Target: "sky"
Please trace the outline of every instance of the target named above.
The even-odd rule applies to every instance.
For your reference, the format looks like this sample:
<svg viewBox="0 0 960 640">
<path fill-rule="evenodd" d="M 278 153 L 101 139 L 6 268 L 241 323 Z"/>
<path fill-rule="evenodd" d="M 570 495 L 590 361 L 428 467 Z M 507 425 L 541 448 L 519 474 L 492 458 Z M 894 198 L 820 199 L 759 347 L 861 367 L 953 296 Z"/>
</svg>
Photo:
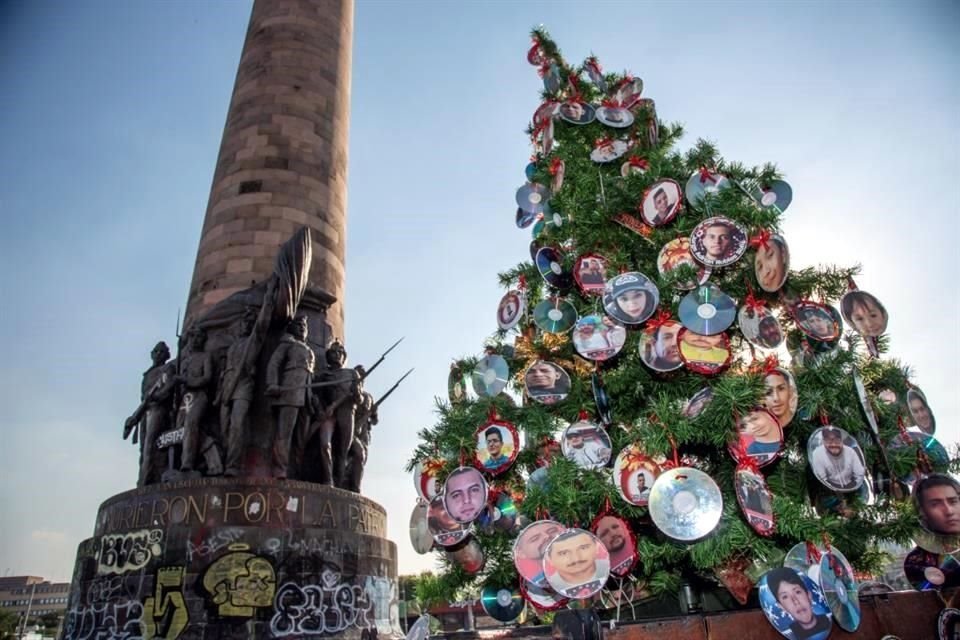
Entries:
<svg viewBox="0 0 960 640">
<path fill-rule="evenodd" d="M 411 366 L 416 370 L 382 407 L 365 478 L 365 494 L 385 506 L 402 574 L 433 567 L 434 557 L 414 554 L 406 528 L 416 495 L 405 466 L 421 428 L 434 423 L 434 396 L 445 396 L 450 361 L 477 353 L 496 328 L 497 274 L 528 258 L 529 231 L 516 229 L 514 195 L 531 152 L 524 131 L 537 104 L 541 82 L 525 58 L 531 27 L 544 24 L 572 63 L 595 53 L 606 70 L 630 70 L 645 81 L 644 95 L 655 99 L 660 119 L 686 125 L 681 151 L 701 137 L 714 141 L 726 159 L 751 165 L 775 161 L 794 189 L 783 227 L 795 268 L 817 264 L 862 265 L 859 287 L 881 298 L 890 314 L 891 355 L 910 365 L 937 418 L 937 437 L 948 446 L 960 440 L 960 305 L 953 273 L 957 257 L 960 71 L 960 5 L 948 2 L 670 2 L 358 2 L 355 12 L 350 140 L 345 343 L 352 363 L 370 363 L 397 338 L 407 337 L 367 382 L 376 396 Z M 68 581 L 79 541 L 91 535 L 99 502 L 136 485 L 137 452 L 119 437 L 124 419 L 138 403 L 141 375 L 158 338 L 173 343 L 177 312 L 185 303 L 218 148 L 250 10 L 250 1 L 93 1 L 0 3 L 0 176 L 0 470 L 0 575 L 30 574 Z"/>
</svg>

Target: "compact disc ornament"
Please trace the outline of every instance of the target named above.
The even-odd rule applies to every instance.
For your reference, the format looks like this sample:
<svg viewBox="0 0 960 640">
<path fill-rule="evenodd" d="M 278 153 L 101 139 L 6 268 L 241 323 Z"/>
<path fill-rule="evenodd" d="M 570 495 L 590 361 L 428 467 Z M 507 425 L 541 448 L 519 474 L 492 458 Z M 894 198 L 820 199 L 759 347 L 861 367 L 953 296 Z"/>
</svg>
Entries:
<svg viewBox="0 0 960 640">
<path fill-rule="evenodd" d="M 599 592 L 606 583 L 610 573 L 610 563 L 609 552 L 602 542 L 592 533 L 584 529 L 572 528 L 564 531 L 552 539 L 545 549 L 542 565 L 549 586 L 560 595 L 574 599 L 587 599 Z"/>
<path fill-rule="evenodd" d="M 605 426 L 609 426 L 613 422 L 610 399 L 603 385 L 601 375 L 595 371 L 591 376 L 591 386 L 597 410 L 597 414 L 601 421 Z"/>
<path fill-rule="evenodd" d="M 573 327 L 578 317 L 576 309 L 571 303 L 560 297 L 552 297 L 541 301 L 535 307 L 533 312 L 534 322 L 538 328 L 547 333 L 561 334 L 570 331 Z"/>
<path fill-rule="evenodd" d="M 677 467 L 661 473 L 654 483 L 650 493 L 648 508 L 655 525 L 666 535 L 680 541 L 693 541 L 704 537 L 714 530 L 720 520 L 723 508 L 722 496 L 719 488 L 710 476 L 699 470 L 689 467 Z"/>
<path fill-rule="evenodd" d="M 561 439 L 561 446 L 564 456 L 582 469 L 598 469 L 607 465 L 611 458 L 612 448 L 610 437 L 600 425 L 584 420 L 580 420 L 573 423 L 566 428 Z"/>
<path fill-rule="evenodd" d="M 563 255 L 559 250 L 553 247 L 543 247 L 536 254 L 535 262 L 538 270 L 546 283 L 556 288 L 561 289 L 569 287 L 572 282 L 571 274 L 563 269 Z"/>
<path fill-rule="evenodd" d="M 500 329 L 505 330 L 509 330 L 515 327 L 518 323 L 523 313 L 524 301 L 524 297 L 522 292 L 517 290 L 511 290 L 506 293 L 501 300 L 498 306 L 497 315 L 497 323 Z"/>
<path fill-rule="evenodd" d="M 801 542 L 793 546 L 787 553 L 783 561 L 783 566 L 797 570 L 808 575 L 817 575 L 819 571 L 819 558 L 826 552 L 826 548 L 821 545 L 817 545 L 810 543 Z M 812 571 L 811 567 L 817 567 Z"/>
<path fill-rule="evenodd" d="M 475 446 L 474 455 L 474 465 L 479 469 L 493 476 L 498 475 L 506 470 L 513 464 L 520 450 L 519 434 L 515 426 L 511 423 L 498 418 L 492 418 L 477 428 L 474 435 Z"/>
<path fill-rule="evenodd" d="M 763 467 L 775 461 L 779 456 L 783 448 L 783 433 L 780 423 L 770 411 L 762 408 L 755 408 L 737 420 L 736 426 L 737 430 L 736 437 L 731 440 L 728 447 L 731 454 L 738 462 L 745 456 L 749 458 L 758 466 Z"/>
<path fill-rule="evenodd" d="M 604 138 L 595 142 L 594 146 L 590 154 L 590 158 L 593 162 L 602 164 L 611 162 L 623 156 L 629 148 L 629 146 L 626 141 Z"/>
<path fill-rule="evenodd" d="M 546 612 L 558 610 L 569 602 L 569 599 L 558 594 L 550 588 L 538 586 L 528 580 L 521 578 L 520 590 L 524 598 L 539 610 Z"/>
<path fill-rule="evenodd" d="M 441 486 L 437 478 L 438 473 L 443 465 L 442 461 L 429 459 L 418 463 L 414 466 L 413 476 L 415 488 L 420 498 L 428 502 L 440 494 Z"/>
<path fill-rule="evenodd" d="M 840 336 L 840 324 L 835 317 L 835 310 L 827 305 L 807 300 L 803 300 L 792 306 L 791 311 L 799 329 L 807 336 L 817 341 L 834 341 Z"/>
<path fill-rule="evenodd" d="M 561 401 L 569 394 L 571 383 L 570 375 L 558 364 L 545 360 L 536 360 L 526 370 L 523 377 L 526 394 L 530 399 L 541 404 L 551 405 Z"/>
<path fill-rule="evenodd" d="M 409 526 L 411 545 L 418 554 L 426 554 L 433 548 L 434 540 L 432 535 L 428 527 L 428 503 L 419 499 L 411 514 Z"/>
<path fill-rule="evenodd" d="M 465 524 L 473 522 L 481 513 L 486 506 L 489 488 L 486 480 L 476 467 L 461 466 L 456 469 L 446 478 L 443 488 L 443 496 L 445 511 L 457 522 Z"/>
<path fill-rule="evenodd" d="M 542 562 L 547 545 L 558 535 L 566 529 L 563 525 L 552 520 L 537 520 L 522 529 L 513 544 L 512 555 L 514 564 L 521 577 L 539 587 L 544 588 L 549 586 L 543 571 Z"/>
<path fill-rule="evenodd" d="M 609 106 L 601 106 L 596 111 L 596 119 L 605 125 L 614 128 L 628 128 L 634 123 L 634 115 L 627 109 L 621 107 Z"/>
<path fill-rule="evenodd" d="M 536 163 L 531 162 L 526 165 L 524 173 L 527 180 L 532 181 L 536 173 L 537 167 Z"/>
<path fill-rule="evenodd" d="M 540 68 L 543 72 L 542 76 L 544 87 L 547 92 L 552 94 L 558 92 L 562 84 L 561 71 L 559 66 L 555 61 L 551 61 Z"/>
<path fill-rule="evenodd" d="M 610 574 L 617 576 L 627 576 L 638 561 L 638 556 L 634 534 L 629 522 L 612 511 L 607 511 L 597 516 L 591 525 L 590 529 L 607 549 L 610 555 Z"/>
<path fill-rule="evenodd" d="M 502 356 L 495 354 L 488 354 L 482 358 L 476 366 L 471 377 L 472 386 L 477 395 L 481 397 L 494 397 L 503 391 L 509 381 L 509 368 L 506 361 Z"/>
<path fill-rule="evenodd" d="M 807 444 L 807 456 L 811 469 L 819 481 L 831 490 L 839 492 L 856 492 L 864 482 L 866 471 L 865 458 L 858 442 L 847 431 L 834 426 L 828 425 L 818 429 L 811 434 Z"/>
<path fill-rule="evenodd" d="M 768 621 L 778 632 L 790 639 L 825 640 L 832 630 L 832 614 L 822 591 L 817 582 L 799 571 L 786 567 L 779 567 L 766 572 L 758 581 L 758 594 L 761 607 Z"/>
<path fill-rule="evenodd" d="M 904 572 L 909 582 L 918 590 L 943 590 L 960 586 L 960 564 L 953 554 L 935 554 L 918 547 L 911 551 L 904 559 Z"/>
<path fill-rule="evenodd" d="M 773 496 L 768 487 L 762 474 L 746 466 L 738 466 L 735 472 L 734 482 L 737 500 L 747 522 L 759 535 L 770 536 L 775 532 L 775 522 L 773 510 Z"/>
<path fill-rule="evenodd" d="M 794 377 L 788 369 L 781 367 L 773 367 L 765 370 L 764 375 L 765 394 L 762 400 L 763 407 L 772 413 L 782 428 L 787 428 L 796 414 L 798 405 L 799 395 Z"/>
<path fill-rule="evenodd" d="M 683 416 L 690 419 L 695 419 L 700 416 L 713 399 L 713 391 L 711 387 L 705 387 L 701 389 L 685 402 L 681 410 Z"/>
<path fill-rule="evenodd" d="M 678 309 L 681 324 L 689 330 L 702 335 L 713 335 L 723 332 L 732 325 L 736 317 L 736 306 L 732 299 L 715 285 L 711 284 L 704 284 L 685 296 L 681 301 Z"/>
<path fill-rule="evenodd" d="M 640 206 L 641 216 L 646 224 L 655 227 L 663 226 L 671 222 L 683 211 L 683 195 L 679 183 L 671 179 L 661 179 L 649 186 L 642 194 Z"/>
<path fill-rule="evenodd" d="M 454 364 L 451 367 L 448 377 L 448 398 L 452 404 L 457 404 L 467 399 L 466 383 L 466 378 L 464 372 L 459 365 Z"/>
<path fill-rule="evenodd" d="M 622 349 L 626 340 L 626 329 L 622 324 L 606 316 L 596 315 L 582 316 L 576 323 L 572 333 L 572 341 L 576 350 L 583 358 L 597 362 L 603 362 L 617 355 Z"/>
<path fill-rule="evenodd" d="M 667 372 L 676 370 L 683 367 L 683 361 L 680 356 L 678 338 L 682 325 L 672 320 L 653 326 L 645 327 L 640 336 L 639 349 L 641 361 L 648 367 L 659 372 Z"/>
<path fill-rule="evenodd" d="M 839 550 L 832 548 L 820 558 L 820 585 L 835 622 L 842 628 L 850 633 L 854 632 L 860 627 L 861 613 L 859 601 L 858 586 L 851 565 Z"/>
<path fill-rule="evenodd" d="M 486 556 L 482 548 L 476 539 L 471 538 L 451 548 L 446 549 L 446 557 L 452 563 L 458 566 L 468 575 L 475 575 L 482 571 L 485 565 Z"/>
<path fill-rule="evenodd" d="M 704 169 L 694 173 L 688 180 L 685 186 L 684 192 L 688 201 L 693 208 L 700 209 L 703 207 L 705 198 L 707 194 L 714 195 L 729 187 L 731 183 L 725 176 L 717 172 Z"/>
<path fill-rule="evenodd" d="M 709 277 L 712 270 L 695 261 L 690 251 L 690 243 L 688 238 L 682 237 L 670 241 L 662 247 L 658 255 L 657 264 L 659 273 L 663 276 L 668 275 L 681 266 L 686 265 L 695 270 L 695 277 L 687 280 L 678 281 L 674 284 L 675 288 L 682 290 L 689 290 L 705 283 Z"/>
<path fill-rule="evenodd" d="M 730 219 L 723 216 L 713 216 L 703 221 L 696 226 L 691 234 L 690 239 L 691 252 L 696 260 L 707 266 L 715 268 L 729 266 L 741 258 L 747 249 L 748 241 L 746 230 L 742 226 Z"/>
<path fill-rule="evenodd" d="M 784 238 L 778 234 L 772 234 L 767 238 L 759 240 L 754 260 L 754 268 L 758 283 L 761 289 L 767 292 L 777 292 L 783 287 L 789 272 L 789 248 Z"/>
<path fill-rule="evenodd" d="M 614 277 L 606 283 L 603 298 L 604 311 L 613 318 L 627 325 L 641 324 L 651 316 L 659 303 L 660 297 L 659 291 L 654 283 L 644 274 L 637 272 L 627 272 Z"/>
<path fill-rule="evenodd" d="M 527 183 L 519 188 L 516 193 L 516 201 L 519 207 L 525 211 L 534 214 L 543 212 L 545 207 L 551 196 L 549 189 L 543 185 L 536 183 Z"/>
<path fill-rule="evenodd" d="M 726 369 L 730 364 L 732 357 L 729 336 L 725 333 L 710 335 L 705 335 L 690 331 L 684 327 L 680 331 L 678 335 L 678 341 L 680 356 L 686 368 L 692 371 L 706 375 L 715 375 Z"/>
<path fill-rule="evenodd" d="M 483 610 L 491 617 L 498 621 L 506 623 L 512 622 L 518 618 L 524 609 L 524 600 L 518 588 L 488 585 L 481 590 L 480 600 Z"/>
<path fill-rule="evenodd" d="M 759 205 L 766 208 L 775 208 L 781 212 L 784 212 L 792 201 L 792 189 L 787 182 L 780 180 L 774 180 L 768 186 L 759 188 L 759 193 L 757 199 Z"/>
<path fill-rule="evenodd" d="M 955 554 L 960 553 L 960 535 L 956 534 L 942 534 L 934 533 L 922 525 L 912 537 L 917 546 L 932 553 L 941 554 Z"/>
<path fill-rule="evenodd" d="M 592 105 L 578 101 L 568 101 L 560 104 L 558 111 L 560 118 L 572 124 L 581 125 L 589 124 L 595 120 L 596 116 L 595 109 Z"/>
<path fill-rule="evenodd" d="M 741 307 L 737 316 L 737 323 L 744 338 L 752 345 L 769 350 L 777 349 L 783 342 L 785 337 L 778 320 L 771 310 L 762 305 L 752 306 L 748 304 Z"/>
<path fill-rule="evenodd" d="M 628 445 L 618 454 L 612 472 L 612 480 L 621 496 L 626 502 L 635 506 L 645 506 L 649 503 L 650 491 L 661 472 L 661 468 L 653 459 L 648 456 L 636 445 Z"/>
<path fill-rule="evenodd" d="M 578 286 L 585 295 L 602 295 L 607 281 L 607 259 L 603 256 L 593 253 L 588 253 L 578 257 L 574 265 L 573 276 Z"/>
<path fill-rule="evenodd" d="M 531 211 L 526 211 L 522 208 L 518 207 L 516 213 L 516 217 L 515 221 L 518 228 L 523 229 L 528 227 L 536 221 L 539 214 Z"/>
<path fill-rule="evenodd" d="M 430 501 L 428 511 L 428 528 L 436 543 L 443 547 L 455 546 L 465 540 L 470 534 L 470 529 L 467 524 L 458 522 L 448 513 L 444 505 L 444 499 L 442 495 L 437 495 Z"/>
</svg>

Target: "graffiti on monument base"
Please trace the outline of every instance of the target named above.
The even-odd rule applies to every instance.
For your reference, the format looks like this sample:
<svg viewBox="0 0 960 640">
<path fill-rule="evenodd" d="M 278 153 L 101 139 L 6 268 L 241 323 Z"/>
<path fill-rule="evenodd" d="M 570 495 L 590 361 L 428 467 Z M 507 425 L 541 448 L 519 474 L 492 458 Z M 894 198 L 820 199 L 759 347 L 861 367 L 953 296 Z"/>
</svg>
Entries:
<svg viewBox="0 0 960 640">
<path fill-rule="evenodd" d="M 143 605 L 135 600 L 126 600 L 122 601 L 94 604 L 72 608 L 65 615 L 63 640 L 144 640 L 142 628 Z"/>
<path fill-rule="evenodd" d="M 119 574 L 142 569 L 153 559 L 159 557 L 162 553 L 163 530 L 159 529 L 143 529 L 123 534 L 111 534 L 103 535 L 100 540 L 100 545 L 96 555 L 98 574 Z"/>
<path fill-rule="evenodd" d="M 302 586 L 292 582 L 285 583 L 277 592 L 274 603 L 275 613 L 270 622 L 270 632 L 275 637 L 336 634 L 352 628 L 361 629 L 365 637 L 376 638 L 378 630 L 387 633 L 392 632 L 391 609 L 391 600 L 397 584 L 387 578 L 366 577 L 362 585 L 346 583 L 337 567 L 330 565 L 321 572 L 320 583 Z"/>
<path fill-rule="evenodd" d="M 256 608 L 268 607 L 272 605 L 276 587 L 276 578 L 274 568 L 268 560 L 249 552 L 249 546 L 245 544 L 232 544 L 228 547 L 229 552 L 212 563 L 207 569 L 202 582 L 204 589 L 208 592 L 211 602 L 216 605 L 219 615 L 230 617 L 252 617 Z"/>
<path fill-rule="evenodd" d="M 143 605 L 143 626 L 144 636 L 150 639 L 175 640 L 189 624 L 189 616 L 182 590 L 185 571 L 183 567 L 164 567 L 157 570 L 154 594 L 145 598 Z"/>
<path fill-rule="evenodd" d="M 191 540 L 187 538 L 186 545 L 186 551 L 187 561 L 191 562 L 196 558 L 206 558 L 216 553 L 231 544 L 238 542 L 244 535 L 243 529 L 237 528 L 226 528 L 216 532 L 196 544 Z"/>
</svg>

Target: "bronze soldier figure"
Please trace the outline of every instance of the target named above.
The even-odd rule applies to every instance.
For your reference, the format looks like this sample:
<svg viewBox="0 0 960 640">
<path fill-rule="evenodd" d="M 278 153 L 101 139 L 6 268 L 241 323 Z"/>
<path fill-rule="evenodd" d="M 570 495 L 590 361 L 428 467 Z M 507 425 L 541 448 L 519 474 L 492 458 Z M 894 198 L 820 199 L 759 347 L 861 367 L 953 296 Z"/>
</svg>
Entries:
<svg viewBox="0 0 960 640">
<path fill-rule="evenodd" d="M 157 436 L 166 428 L 170 418 L 172 393 L 176 378 L 174 365 L 168 362 L 171 354 L 166 342 L 161 341 L 156 344 L 151 353 L 152 365 L 143 375 L 141 390 L 141 403 L 132 415 L 126 420 L 124 430 L 124 440 L 135 427 L 139 427 L 134 441 L 139 440 L 140 448 L 140 466 L 138 487 L 157 481 L 162 470 L 162 465 L 157 464 L 161 457 L 156 446 Z"/>
<path fill-rule="evenodd" d="M 205 352 L 206 332 L 203 328 L 192 328 L 188 333 L 188 353 L 179 357 L 179 378 L 183 385 L 182 397 L 177 416 L 177 428 L 184 428 L 181 471 L 190 472 L 195 470 L 200 438 L 200 424 L 209 403 L 207 390 L 213 375 L 213 367 L 211 355 Z"/>
<path fill-rule="evenodd" d="M 242 459 L 247 433 L 247 419 L 253 399 L 256 362 L 259 351 L 250 347 L 250 337 L 257 315 L 250 310 L 235 327 L 235 339 L 228 349 L 215 402 L 220 404 L 220 422 L 226 456 L 224 476 L 236 476 L 241 474 Z"/>
<path fill-rule="evenodd" d="M 308 385 L 311 383 L 315 365 L 315 356 L 313 350 L 305 342 L 307 335 L 307 317 L 300 315 L 291 320 L 287 327 L 287 332 L 269 360 L 266 373 L 266 394 L 272 397 L 272 405 L 277 408 L 277 425 L 273 448 L 273 475 L 278 478 L 286 478 L 289 472 L 291 441 L 301 411 L 305 408 L 308 412 L 312 410 L 312 392 Z"/>
<path fill-rule="evenodd" d="M 324 415 L 321 428 L 321 468 L 329 471 L 332 485 L 343 488 L 347 486 L 346 468 L 349 451 L 354 439 L 356 405 L 361 401 L 361 376 L 354 368 L 344 368 L 347 354 L 343 345 L 339 340 L 334 340 L 326 351 L 327 370 L 320 373 L 320 381 L 324 383 Z"/>
</svg>

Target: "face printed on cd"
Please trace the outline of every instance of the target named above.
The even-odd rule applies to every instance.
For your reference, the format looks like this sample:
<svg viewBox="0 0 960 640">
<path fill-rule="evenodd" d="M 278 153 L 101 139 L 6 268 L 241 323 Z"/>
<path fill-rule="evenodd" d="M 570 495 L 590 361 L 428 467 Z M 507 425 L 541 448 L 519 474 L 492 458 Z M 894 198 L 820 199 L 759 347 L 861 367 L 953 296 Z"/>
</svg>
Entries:
<svg viewBox="0 0 960 640">
<path fill-rule="evenodd" d="M 960 484 L 951 476 L 945 474 L 933 473 L 918 482 L 914 490 L 914 498 L 921 523 L 929 532 L 944 536 L 960 536 Z"/>
<path fill-rule="evenodd" d="M 772 462 L 778 457 L 783 446 L 783 437 L 781 428 L 776 419 L 769 411 L 762 409 L 757 409 L 741 417 L 737 423 L 737 430 L 738 438 L 736 442 L 744 453 L 755 461 L 758 465 L 763 466 Z"/>
<path fill-rule="evenodd" d="M 572 339 L 575 348 L 580 355 L 587 359 L 595 361 L 605 361 L 616 355 L 622 348 L 626 340 L 626 329 L 620 324 L 609 317 L 596 315 L 589 315 L 579 319 L 574 327 Z"/>
<path fill-rule="evenodd" d="M 745 339 L 752 344 L 764 349 L 775 349 L 784 341 L 784 335 L 777 319 L 767 307 L 752 307 L 745 305 L 738 311 L 738 324 Z"/>
<path fill-rule="evenodd" d="M 737 261 L 744 253 L 748 244 L 745 230 L 730 219 L 720 216 L 716 216 L 703 221 L 696 227 L 691 235 L 691 252 L 698 261 L 708 266 L 715 267 L 727 266 Z"/>
<path fill-rule="evenodd" d="M 682 327 L 678 322 L 670 321 L 654 328 L 653 331 L 645 330 L 640 336 L 640 356 L 645 365 L 656 371 L 663 372 L 673 371 L 683 366 L 678 343 L 678 335 Z"/>
<path fill-rule="evenodd" d="M 762 576 L 758 584 L 759 595 L 761 606 L 771 625 L 788 638 L 799 640 L 825 640 L 830 633 L 832 626 L 832 615 L 820 588 L 813 580 L 796 570 L 788 567 L 780 567 L 767 572 Z"/>
<path fill-rule="evenodd" d="M 794 311 L 799 328 L 808 336 L 815 340 L 826 341 L 835 340 L 839 335 L 840 329 L 828 306 L 806 301 L 797 304 Z"/>
<path fill-rule="evenodd" d="M 607 279 L 607 260 L 601 256 L 594 254 L 587 254 L 578 258 L 574 267 L 574 276 L 577 283 L 584 293 L 590 295 L 602 295 Z"/>
<path fill-rule="evenodd" d="M 636 547 L 632 531 L 626 521 L 615 515 L 604 515 L 597 519 L 591 529 L 596 536 L 607 549 L 610 555 L 611 574 L 622 576 L 626 575 L 634 565 L 637 559 Z"/>
<path fill-rule="evenodd" d="M 610 574 L 610 562 L 608 549 L 591 533 L 582 529 L 568 529 L 556 537 L 547 547 L 543 562 L 543 568 L 549 584 L 557 593 L 570 598 L 585 599 L 597 593 L 605 584 Z"/>
<path fill-rule="evenodd" d="M 710 375 L 719 372 L 729 364 L 731 353 L 729 345 L 729 339 L 725 333 L 706 336 L 682 329 L 679 335 L 679 345 L 681 357 L 688 368 L 696 372 Z"/>
<path fill-rule="evenodd" d="M 621 496 L 627 502 L 636 506 L 647 506 L 650 490 L 660 471 L 659 466 L 636 446 L 629 446 L 621 451 L 614 463 L 613 480 Z"/>
<path fill-rule="evenodd" d="M 522 305 L 522 299 L 519 293 L 515 291 L 509 291 L 502 299 L 498 307 L 498 315 L 497 313 L 498 326 L 502 329 L 507 330 L 514 327 L 517 323 L 521 315 Z"/>
<path fill-rule="evenodd" d="M 669 223 L 677 216 L 682 207 L 682 192 L 679 183 L 673 180 L 665 179 L 655 183 L 644 192 L 641 205 L 642 217 L 645 222 L 652 226 L 661 226 Z"/>
<path fill-rule="evenodd" d="M 932 435 L 936 429 L 936 421 L 923 393 L 916 389 L 910 389 L 907 393 L 906 399 L 911 418 L 916 426 L 927 435 Z"/>
<path fill-rule="evenodd" d="M 597 119 L 606 126 L 617 128 L 625 128 L 633 124 L 634 119 L 633 115 L 629 110 L 618 107 L 612 107 L 602 106 L 597 109 L 596 114 Z"/>
<path fill-rule="evenodd" d="M 846 293 L 841 300 L 841 310 L 843 317 L 860 335 L 870 337 L 878 337 L 886 331 L 888 320 L 888 315 L 885 308 L 875 296 L 863 291 L 856 290 Z"/>
<path fill-rule="evenodd" d="M 472 467 L 460 467 L 449 475 L 444 485 L 444 506 L 446 510 L 455 521 L 461 523 L 468 523 L 474 521 L 486 505 L 488 490 L 486 481 L 478 470 Z"/>
<path fill-rule="evenodd" d="M 603 300 L 604 308 L 607 314 L 625 324 L 639 324 L 647 320 L 653 313 L 659 301 L 659 292 L 654 284 L 644 275 L 636 272 L 628 272 L 615 277 L 606 283 Z"/>
<path fill-rule="evenodd" d="M 798 396 L 795 382 L 791 372 L 781 368 L 776 368 L 766 374 L 764 379 L 765 389 L 765 394 L 762 400 L 763 406 L 775 416 L 781 427 L 787 427 L 797 412 Z"/>
<path fill-rule="evenodd" d="M 446 547 L 455 545 L 464 540 L 470 534 L 467 525 L 457 522 L 450 514 L 444 505 L 444 498 L 441 494 L 431 499 L 427 518 L 428 528 L 437 544 Z"/>
<path fill-rule="evenodd" d="M 629 146 L 627 142 L 619 140 L 604 139 L 596 143 L 590 155 L 591 160 L 597 163 L 607 163 L 617 159 L 627 152 Z"/>
<path fill-rule="evenodd" d="M 735 480 L 738 501 L 749 525 L 762 535 L 767 535 L 773 532 L 774 520 L 772 504 L 772 495 L 767 487 L 763 475 L 750 470 L 741 468 L 736 471 Z"/>
<path fill-rule="evenodd" d="M 585 421 L 579 421 L 569 426 L 565 431 L 561 442 L 561 446 L 565 457 L 584 469 L 596 469 L 604 467 L 610 460 L 612 451 L 610 438 L 604 429 L 598 425 Z"/>
<path fill-rule="evenodd" d="M 476 440 L 475 463 L 489 473 L 496 475 L 507 469 L 515 460 L 519 450 L 516 431 L 512 426 L 505 423 L 489 423 L 478 428 L 475 436 Z"/>
<path fill-rule="evenodd" d="M 710 270 L 695 261 L 690 251 L 690 243 L 688 238 L 677 238 L 664 245 L 658 256 L 658 269 L 661 275 L 666 275 L 684 264 L 696 269 L 696 278 L 676 283 L 675 287 L 682 290 L 694 289 L 699 284 L 704 283 L 710 274 Z"/>
<path fill-rule="evenodd" d="M 862 451 L 854 438 L 844 430 L 831 426 L 825 426 L 815 431 L 810 437 L 807 444 L 808 460 L 814 474 L 820 482 L 832 490 L 840 492 L 855 492 L 864 482 L 866 470 L 865 460 Z"/>
<path fill-rule="evenodd" d="M 699 391 L 686 402 L 682 410 L 682 416 L 689 418 L 697 418 L 706 408 L 713 399 L 713 392 L 711 387 L 705 387 Z"/>
<path fill-rule="evenodd" d="M 570 391 L 570 376 L 559 366 L 549 361 L 537 360 L 527 370 L 524 376 L 526 393 L 530 398 L 542 404 L 554 404 L 564 399 Z"/>
<path fill-rule="evenodd" d="M 551 541 L 565 529 L 562 524 L 550 520 L 535 521 L 522 530 L 514 543 L 513 552 L 514 563 L 519 574 L 528 581 L 541 588 L 548 586 L 543 570 L 542 563 L 546 548 Z"/>
<path fill-rule="evenodd" d="M 755 270 L 758 283 L 763 290 L 769 292 L 778 291 L 783 285 L 787 278 L 789 267 L 789 253 L 787 245 L 782 236 L 774 234 L 764 244 L 759 245 L 755 258 Z"/>
<path fill-rule="evenodd" d="M 560 117 L 568 122 L 581 125 L 591 123 L 595 118 L 595 110 L 593 106 L 586 103 L 580 102 L 569 101 L 561 104 L 559 108 L 559 113 Z"/>
</svg>

